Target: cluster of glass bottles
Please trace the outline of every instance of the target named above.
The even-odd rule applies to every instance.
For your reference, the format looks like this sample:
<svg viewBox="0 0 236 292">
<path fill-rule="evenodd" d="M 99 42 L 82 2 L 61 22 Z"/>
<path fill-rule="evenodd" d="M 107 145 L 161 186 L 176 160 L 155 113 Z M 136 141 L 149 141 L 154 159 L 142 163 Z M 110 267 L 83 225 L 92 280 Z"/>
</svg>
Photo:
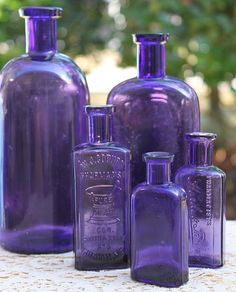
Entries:
<svg viewBox="0 0 236 292">
<path fill-rule="evenodd" d="M 120 83 L 109 93 L 106 106 L 89 106 L 89 94 L 84 75 L 69 57 L 56 52 L 56 19 L 61 16 L 61 8 L 28 7 L 20 10 L 20 15 L 26 18 L 26 54 L 9 62 L 1 72 L 0 96 L 1 100 L 1 136 L 0 159 L 2 165 L 0 207 L 0 245 L 9 251 L 28 254 L 65 252 L 73 249 L 73 222 L 74 234 L 75 268 L 82 270 L 96 270 L 128 267 L 131 259 L 131 276 L 134 280 L 164 286 L 177 287 L 188 281 L 188 266 L 216 268 L 223 265 L 225 207 L 225 174 L 212 165 L 214 134 L 199 132 L 199 111 L 198 98 L 192 88 L 182 81 L 165 75 L 165 44 L 169 37 L 166 33 L 150 34 L 135 34 L 134 39 L 138 46 L 137 63 L 138 77 Z M 135 189 L 130 197 L 130 185 Z"/>
</svg>

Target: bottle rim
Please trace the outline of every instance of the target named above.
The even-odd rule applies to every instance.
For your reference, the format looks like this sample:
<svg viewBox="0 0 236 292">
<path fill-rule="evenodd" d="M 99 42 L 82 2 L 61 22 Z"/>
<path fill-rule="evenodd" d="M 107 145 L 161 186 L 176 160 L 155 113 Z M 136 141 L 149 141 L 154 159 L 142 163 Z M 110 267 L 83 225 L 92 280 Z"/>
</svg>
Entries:
<svg viewBox="0 0 236 292">
<path fill-rule="evenodd" d="M 155 161 L 172 162 L 174 159 L 175 154 L 174 156 L 174 154 L 167 152 L 148 152 L 143 154 L 143 159 L 145 162 L 150 161 Z"/>
<path fill-rule="evenodd" d="M 134 43 L 138 44 L 141 43 L 161 44 L 165 44 L 169 39 L 169 33 L 163 32 L 159 32 L 161 33 L 140 33 L 132 34 Z"/>
<path fill-rule="evenodd" d="M 58 18 L 62 16 L 62 11 L 64 10 L 60 7 L 45 7 L 30 6 L 26 7 L 23 7 L 19 9 L 19 13 L 20 17 L 27 18 Z"/>
<path fill-rule="evenodd" d="M 193 140 L 191 139 L 202 140 L 215 140 L 217 136 L 218 135 L 214 133 L 204 132 L 193 132 L 189 133 L 186 133 L 185 136 L 187 140 Z"/>
<path fill-rule="evenodd" d="M 108 115 L 113 113 L 115 109 L 116 108 L 112 105 L 87 105 L 83 108 L 85 109 L 85 113 L 89 115 L 91 114 L 94 115 Z"/>
</svg>

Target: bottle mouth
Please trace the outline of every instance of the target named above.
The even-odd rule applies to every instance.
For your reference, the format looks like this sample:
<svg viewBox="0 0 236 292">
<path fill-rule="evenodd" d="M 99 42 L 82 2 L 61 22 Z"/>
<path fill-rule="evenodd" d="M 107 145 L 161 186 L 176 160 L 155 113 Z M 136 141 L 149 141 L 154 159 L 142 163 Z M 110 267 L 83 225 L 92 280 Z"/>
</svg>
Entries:
<svg viewBox="0 0 236 292">
<path fill-rule="evenodd" d="M 135 34 L 132 34 L 134 43 L 138 44 L 141 43 L 146 43 L 155 44 L 159 43 L 160 44 L 164 44 L 168 41 L 169 37 L 169 33 L 157 33 L 153 34 L 147 33 L 139 33 Z"/>
<path fill-rule="evenodd" d="M 27 18 L 60 18 L 62 14 L 63 9 L 59 7 L 38 7 L 32 6 L 30 7 L 23 7 L 19 9 L 19 13 L 20 17 Z"/>
<path fill-rule="evenodd" d="M 174 154 L 167 152 L 148 152 L 143 154 L 143 159 L 145 162 L 149 161 L 172 162 L 174 159 Z"/>
<path fill-rule="evenodd" d="M 186 133 L 185 135 L 187 140 L 215 140 L 217 136 L 218 135 L 214 133 L 202 132 L 192 132 L 190 133 Z"/>
<path fill-rule="evenodd" d="M 85 113 L 89 115 L 111 115 L 114 111 L 115 107 L 112 105 L 89 105 L 85 106 Z"/>
</svg>

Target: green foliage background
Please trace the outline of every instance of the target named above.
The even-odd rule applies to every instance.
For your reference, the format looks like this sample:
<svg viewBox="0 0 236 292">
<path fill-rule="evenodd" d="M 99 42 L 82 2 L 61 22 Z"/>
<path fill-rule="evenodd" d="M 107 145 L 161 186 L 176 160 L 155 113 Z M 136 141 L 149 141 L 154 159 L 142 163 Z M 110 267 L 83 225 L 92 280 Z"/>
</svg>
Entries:
<svg viewBox="0 0 236 292">
<path fill-rule="evenodd" d="M 235 0 L 200 0 L 196 1 L 190 0 L 120 0 L 70 0 L 66 1 L 58 0 L 0 0 L 0 42 L 8 41 L 11 48 L 7 53 L 1 55 L 0 65 L 2 66 L 6 61 L 22 52 L 24 47 L 24 25 L 18 14 L 18 9 L 23 6 L 33 5 L 38 6 L 59 6 L 64 8 L 63 17 L 58 23 L 59 27 L 58 38 L 65 41 L 64 51 L 72 56 L 91 53 L 92 51 L 104 49 L 112 37 L 121 40 L 121 44 L 118 48 L 122 57 L 122 65 L 133 65 L 135 61 L 134 47 L 132 43 L 131 34 L 137 32 L 150 32 L 165 31 L 170 33 L 171 38 L 167 47 L 168 69 L 168 74 L 184 78 L 184 72 L 188 69 L 195 74 L 200 74 L 211 88 L 216 87 L 221 80 L 230 81 L 234 78 L 236 70 L 236 59 L 235 55 L 236 45 L 236 6 Z M 117 13 L 125 17 L 126 26 L 119 28 L 116 24 L 114 18 L 108 14 L 108 4 L 117 2 L 121 10 Z M 188 54 L 194 54 L 198 60 L 196 64 L 188 64 Z M 187 48 L 187 56 L 180 57 L 177 52 L 179 48 Z M 198 46 L 190 45 L 193 39 Z"/>
</svg>

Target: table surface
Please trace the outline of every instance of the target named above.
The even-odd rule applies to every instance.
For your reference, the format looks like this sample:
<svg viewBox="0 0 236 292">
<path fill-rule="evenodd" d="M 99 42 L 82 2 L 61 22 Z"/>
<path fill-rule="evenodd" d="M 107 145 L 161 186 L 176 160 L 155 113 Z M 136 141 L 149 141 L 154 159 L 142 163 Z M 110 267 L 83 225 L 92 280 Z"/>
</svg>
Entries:
<svg viewBox="0 0 236 292">
<path fill-rule="evenodd" d="M 85 272 L 74 270 L 74 261 L 73 252 L 55 255 L 21 255 L 8 252 L 4 250 L 0 249 L 0 291 L 79 291 L 89 291 L 93 292 L 112 291 L 171 291 L 198 291 L 202 292 L 207 291 L 217 291 L 222 292 L 227 291 L 232 291 L 236 292 L 236 221 L 227 221 L 226 230 L 226 262 L 224 267 L 214 270 L 208 269 L 190 268 L 189 282 L 182 287 L 174 289 L 162 288 L 132 281 L 129 274 L 129 269 L 121 270 L 104 271 L 96 272 Z"/>
</svg>

